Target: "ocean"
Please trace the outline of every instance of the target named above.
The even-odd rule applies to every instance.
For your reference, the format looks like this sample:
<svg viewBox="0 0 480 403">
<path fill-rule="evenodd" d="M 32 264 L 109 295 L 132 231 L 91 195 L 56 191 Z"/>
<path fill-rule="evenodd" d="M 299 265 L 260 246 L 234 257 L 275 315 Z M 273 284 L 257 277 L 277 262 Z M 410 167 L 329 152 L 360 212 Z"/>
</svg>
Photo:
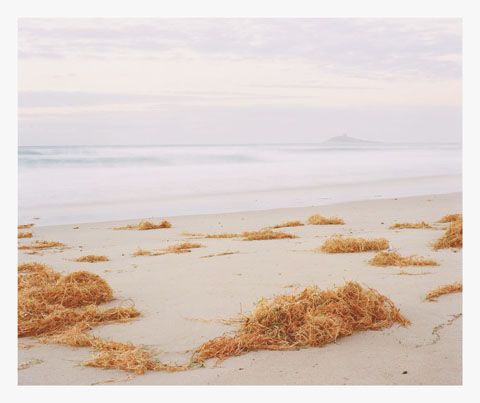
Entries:
<svg viewBox="0 0 480 403">
<path fill-rule="evenodd" d="M 462 144 L 406 144 L 362 143 L 355 144 L 188 145 L 143 146 L 24 146 L 18 148 L 18 223 L 32 222 L 33 217 L 40 217 L 36 225 L 67 224 L 137 218 L 236 211 L 317 205 L 341 201 L 433 193 L 444 193 L 461 190 L 461 183 L 457 180 L 446 185 L 432 179 L 441 176 L 459 176 L 462 171 Z M 410 188 L 392 185 L 406 178 L 423 178 L 424 185 Z"/>
</svg>

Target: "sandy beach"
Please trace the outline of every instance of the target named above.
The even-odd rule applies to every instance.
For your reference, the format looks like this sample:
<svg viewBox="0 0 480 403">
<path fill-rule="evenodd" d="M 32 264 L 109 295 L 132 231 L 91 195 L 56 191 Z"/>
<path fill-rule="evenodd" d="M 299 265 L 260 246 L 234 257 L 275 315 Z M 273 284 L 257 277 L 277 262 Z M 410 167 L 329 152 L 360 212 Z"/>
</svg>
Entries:
<svg viewBox="0 0 480 403">
<path fill-rule="evenodd" d="M 167 218 L 172 228 L 143 231 L 113 230 L 113 227 L 138 224 L 138 220 L 32 227 L 33 238 L 19 239 L 19 245 L 26 245 L 36 240 L 60 241 L 69 247 L 62 250 L 47 250 L 33 256 L 19 249 L 19 264 L 38 261 L 64 274 L 86 269 L 103 277 L 114 290 L 115 304 L 133 302 L 142 315 L 129 323 L 105 325 L 93 329 L 91 333 L 97 336 L 162 350 L 158 357 L 163 362 L 187 363 L 194 348 L 208 340 L 234 330 L 235 326 L 207 320 L 231 318 L 250 311 L 258 299 L 295 292 L 313 284 L 325 290 L 353 280 L 373 288 L 392 300 L 412 325 L 405 328 L 396 323 L 388 330 L 360 332 L 319 348 L 305 348 L 294 351 L 257 351 L 229 358 L 215 367 L 212 359 L 204 367 L 179 373 L 151 372 L 126 380 L 128 373 L 117 370 L 106 370 L 82 366 L 81 362 L 93 354 L 90 349 L 37 343 L 31 337 L 18 340 L 35 347 L 18 349 L 18 363 L 31 362 L 31 367 L 18 371 L 18 383 L 22 385 L 90 385 L 113 379 L 111 384 L 184 385 L 462 385 L 462 298 L 462 293 L 441 296 L 435 303 L 423 299 L 432 288 L 462 280 L 462 249 L 433 250 L 432 243 L 442 236 L 446 225 L 433 223 L 445 215 L 462 212 L 462 193 L 445 194 L 349 202 L 319 206 L 217 214 L 144 218 L 156 222 Z M 440 265 L 420 267 L 375 267 L 366 263 L 376 252 L 330 254 L 314 251 L 333 234 L 367 238 L 383 237 L 389 240 L 390 248 L 405 256 L 414 254 L 433 259 Z M 279 229 L 298 236 L 294 239 L 244 241 L 238 238 L 210 239 L 188 236 L 184 233 L 241 233 L 296 220 L 306 223 L 312 214 L 343 218 L 345 225 L 309 225 Z M 188 241 L 205 245 L 188 253 L 132 257 L 137 248 L 151 251 Z M 388 229 L 392 224 L 419 221 L 430 223 L 434 229 Z M 108 256 L 109 262 L 79 263 L 72 259 L 89 254 Z M 225 252 L 238 252 L 230 255 L 204 257 Z M 402 271 L 419 275 L 398 274 Z"/>
</svg>

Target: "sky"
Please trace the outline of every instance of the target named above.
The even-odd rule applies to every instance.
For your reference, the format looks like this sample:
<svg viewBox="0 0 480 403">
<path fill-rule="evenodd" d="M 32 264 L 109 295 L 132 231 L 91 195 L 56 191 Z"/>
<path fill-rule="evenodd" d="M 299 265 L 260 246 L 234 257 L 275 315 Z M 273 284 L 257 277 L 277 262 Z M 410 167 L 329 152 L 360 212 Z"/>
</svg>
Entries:
<svg viewBox="0 0 480 403">
<path fill-rule="evenodd" d="M 358 18 L 270 19 L 32 19 L 20 18 L 18 22 L 18 145 L 165 144 L 316 143 L 344 133 L 367 140 L 403 142 L 460 142 L 462 137 L 462 19 L 362 19 Z"/>
</svg>

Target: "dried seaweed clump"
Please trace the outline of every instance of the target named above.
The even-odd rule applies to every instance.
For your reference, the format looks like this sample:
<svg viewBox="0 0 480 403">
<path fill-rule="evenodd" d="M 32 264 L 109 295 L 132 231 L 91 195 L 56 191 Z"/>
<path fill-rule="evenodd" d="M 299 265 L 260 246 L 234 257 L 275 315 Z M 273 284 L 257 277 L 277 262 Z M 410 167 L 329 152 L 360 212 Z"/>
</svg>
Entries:
<svg viewBox="0 0 480 403">
<path fill-rule="evenodd" d="M 106 369 L 120 369 L 140 375 L 148 371 L 167 371 L 171 372 L 184 370 L 189 368 L 186 366 L 178 366 L 164 364 L 154 358 L 156 351 L 147 350 L 129 343 L 123 343 L 104 339 L 92 336 L 84 332 L 78 326 L 74 326 L 67 331 L 49 339 L 49 342 L 69 345 L 75 347 L 89 347 L 98 352 L 89 359 L 83 362 L 82 365 Z"/>
<path fill-rule="evenodd" d="M 289 239 L 298 238 L 298 236 L 291 234 L 279 231 L 263 230 L 258 231 L 254 231 L 241 233 L 244 241 L 264 240 L 283 239 Z"/>
<path fill-rule="evenodd" d="M 452 222 L 448 227 L 444 235 L 440 238 L 436 240 L 433 246 L 434 250 L 450 248 L 462 248 L 463 244 L 463 221 L 460 219 Z"/>
<path fill-rule="evenodd" d="M 149 230 L 167 228 L 171 228 L 171 223 L 165 220 L 158 224 L 155 224 L 151 222 L 143 220 L 141 220 L 139 224 L 135 225 L 129 225 L 122 227 L 115 227 L 112 229 L 117 230 Z"/>
<path fill-rule="evenodd" d="M 320 250 L 327 253 L 351 253 L 371 251 L 379 251 L 384 250 L 389 248 L 389 240 L 382 238 L 371 239 L 357 238 L 353 238 L 333 237 L 326 240 L 322 246 L 321 246 Z"/>
<path fill-rule="evenodd" d="M 131 255 L 134 257 L 141 256 L 145 256 L 152 255 L 152 252 L 139 248 Z"/>
<path fill-rule="evenodd" d="M 272 231 L 271 228 L 265 228 L 258 231 L 247 231 L 239 234 L 235 233 L 208 234 L 204 235 L 200 234 L 193 234 L 196 236 L 200 236 L 206 238 L 211 238 L 215 239 L 224 238 L 243 238 L 244 241 L 264 240 L 283 239 L 289 239 L 298 238 L 298 236 L 280 231 Z"/>
<path fill-rule="evenodd" d="M 185 236 L 194 237 L 206 237 L 203 234 L 199 233 L 182 232 L 181 235 Z"/>
<path fill-rule="evenodd" d="M 104 261 L 109 261 L 109 259 L 107 256 L 99 255 L 89 255 L 85 256 L 82 256 L 74 260 L 77 262 L 87 262 L 92 263 Z"/>
<path fill-rule="evenodd" d="M 80 327 L 84 330 L 96 325 L 128 320 L 140 314 L 132 307 L 116 307 L 103 310 L 98 310 L 97 305 L 112 300 L 112 290 L 102 278 L 92 273 L 83 271 L 75 272 L 63 276 L 49 267 L 38 263 L 29 263 L 18 266 L 18 336 L 21 337 L 60 334 L 75 325 Z"/>
<path fill-rule="evenodd" d="M 309 224 L 314 225 L 342 225 L 344 224 L 344 220 L 340 218 L 333 217 L 329 218 L 324 217 L 318 214 L 316 214 L 309 217 L 308 222 Z"/>
<path fill-rule="evenodd" d="M 423 221 L 416 223 L 397 223 L 389 227 L 389 229 L 432 229 L 433 227 L 427 223 Z"/>
<path fill-rule="evenodd" d="M 191 249 L 204 247 L 205 246 L 198 243 L 193 243 L 187 242 L 182 244 L 172 245 L 164 249 L 160 252 L 152 252 L 139 248 L 131 255 L 135 257 L 140 256 L 159 256 L 172 253 L 177 254 L 183 253 L 187 253 L 191 252 Z"/>
<path fill-rule="evenodd" d="M 267 227 L 267 229 L 275 229 L 287 227 L 291 227 L 304 226 L 304 225 L 302 222 L 298 221 L 290 221 L 270 227 Z"/>
<path fill-rule="evenodd" d="M 25 238 L 31 238 L 33 236 L 32 232 L 18 232 L 18 239 Z"/>
<path fill-rule="evenodd" d="M 120 369 L 134 373 L 137 375 L 141 375 L 148 371 L 163 371 L 174 372 L 187 370 L 190 367 L 186 365 L 181 366 L 165 364 L 154 358 L 154 353 L 136 346 L 124 344 L 124 348 L 120 350 L 116 349 L 109 349 L 108 344 L 103 344 L 100 348 L 104 348 L 90 359 L 81 363 L 86 366 L 108 369 Z M 96 345 L 91 347 L 96 350 Z"/>
<path fill-rule="evenodd" d="M 238 251 L 234 251 L 236 252 L 225 252 L 216 254 L 212 254 L 204 256 L 199 257 L 201 258 L 207 258 L 219 256 L 223 256 L 235 254 L 239 254 L 240 252 Z"/>
<path fill-rule="evenodd" d="M 204 247 L 204 246 L 198 243 L 192 243 L 188 242 L 184 243 L 175 245 L 172 245 L 166 248 L 163 253 L 159 253 L 162 254 L 175 253 L 175 254 L 192 252 L 191 251 L 191 249 Z"/>
<path fill-rule="evenodd" d="M 32 223 L 30 223 L 28 224 L 18 225 L 18 229 L 27 229 L 32 227 L 36 224 Z"/>
<path fill-rule="evenodd" d="M 18 370 L 23 370 L 28 368 L 32 365 L 40 364 L 44 361 L 40 359 L 33 359 L 26 362 L 19 363 L 18 368 Z"/>
<path fill-rule="evenodd" d="M 106 281 L 96 274 L 85 271 L 76 271 L 60 278 L 54 286 L 44 291 L 44 300 L 51 304 L 60 304 L 65 307 L 80 307 L 91 304 L 98 305 L 113 300 L 113 294 L 112 290 Z"/>
<path fill-rule="evenodd" d="M 425 299 L 429 301 L 436 301 L 437 299 L 440 295 L 453 293 L 462 292 L 463 288 L 463 283 L 461 282 L 456 282 L 450 285 L 446 285 L 442 286 L 430 291 L 426 296 Z"/>
<path fill-rule="evenodd" d="M 63 249 L 67 246 L 62 243 L 54 241 L 42 241 L 38 240 L 29 245 L 24 245 L 17 248 L 20 250 L 30 250 L 49 249 L 56 248 Z"/>
<path fill-rule="evenodd" d="M 400 267 L 409 266 L 436 266 L 439 264 L 431 259 L 426 258 L 421 256 L 411 255 L 407 257 L 403 257 L 397 253 L 393 252 L 379 252 L 375 257 L 368 261 L 369 265 L 385 267 L 386 266 L 396 266 Z"/>
<path fill-rule="evenodd" d="M 241 237 L 242 236 L 241 234 L 231 233 L 223 233 L 219 234 L 209 234 L 205 235 L 201 234 L 188 234 L 191 236 L 196 236 L 200 237 L 216 239 L 231 238 Z"/>
<path fill-rule="evenodd" d="M 446 215 L 436 222 L 439 223 L 448 223 L 463 219 L 462 218 L 462 214 L 448 214 L 450 215 Z"/>
<path fill-rule="evenodd" d="M 196 349 L 191 361 L 201 363 L 211 358 L 221 361 L 231 356 L 238 356 L 254 350 L 292 350 L 307 346 L 318 347 L 334 341 L 339 337 L 348 336 L 363 330 L 380 330 L 389 328 L 395 321 L 406 327 L 410 322 L 402 316 L 391 300 L 370 288 L 364 288 L 355 282 L 348 282 L 337 289 L 321 291 L 317 287 L 307 288 L 298 294 L 276 296 L 271 300 L 260 300 L 251 314 L 244 317 L 240 329 L 232 336 L 224 335 L 208 341 Z"/>
</svg>

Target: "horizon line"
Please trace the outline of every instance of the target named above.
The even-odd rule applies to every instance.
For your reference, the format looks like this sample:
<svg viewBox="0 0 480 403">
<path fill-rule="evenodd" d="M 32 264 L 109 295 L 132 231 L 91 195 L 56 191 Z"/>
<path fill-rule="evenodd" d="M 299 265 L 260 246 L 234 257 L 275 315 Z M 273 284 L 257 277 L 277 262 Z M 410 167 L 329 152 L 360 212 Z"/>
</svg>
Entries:
<svg viewBox="0 0 480 403">
<path fill-rule="evenodd" d="M 323 145 L 329 141 L 327 140 L 320 142 L 293 142 L 271 143 L 170 143 L 156 144 L 152 143 L 144 144 L 36 144 L 22 145 L 18 144 L 17 147 L 121 147 L 144 146 L 146 147 L 151 146 L 250 146 L 273 145 Z M 371 144 L 393 144 L 397 145 L 408 144 L 462 144 L 464 141 L 440 142 L 395 142 L 381 141 L 367 140 Z M 336 145 L 369 145 L 362 142 L 357 143 L 340 143 Z"/>
</svg>

